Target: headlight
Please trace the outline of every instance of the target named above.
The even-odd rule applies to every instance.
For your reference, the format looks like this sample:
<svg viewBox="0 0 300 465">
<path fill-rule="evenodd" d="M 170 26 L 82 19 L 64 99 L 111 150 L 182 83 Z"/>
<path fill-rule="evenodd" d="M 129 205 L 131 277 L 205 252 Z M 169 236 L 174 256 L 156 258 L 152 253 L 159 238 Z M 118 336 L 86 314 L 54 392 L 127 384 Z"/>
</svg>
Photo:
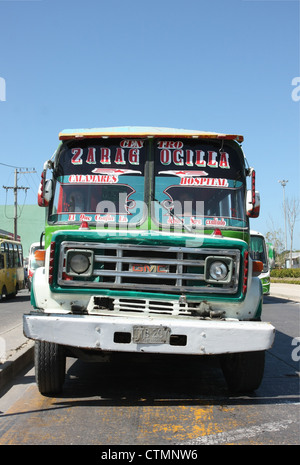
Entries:
<svg viewBox="0 0 300 465">
<path fill-rule="evenodd" d="M 224 280 L 226 277 L 228 273 L 228 269 L 225 263 L 224 263 L 220 261 L 214 261 L 210 266 L 209 270 L 209 274 L 211 277 L 212 278 L 218 281 L 219 280 Z"/>
<path fill-rule="evenodd" d="M 93 252 L 89 250 L 69 249 L 66 254 L 66 273 L 71 276 L 78 276 L 76 275 L 85 276 L 89 276 L 92 274 L 93 260 Z"/>
<path fill-rule="evenodd" d="M 212 283 L 227 284 L 231 282 L 233 270 L 233 261 L 231 257 L 221 256 L 207 256 L 205 262 L 205 268 L 204 275 L 206 282 Z"/>
<path fill-rule="evenodd" d="M 90 265 L 89 258 L 85 255 L 80 254 L 76 254 L 71 257 L 69 265 L 72 270 L 76 273 L 80 274 L 85 273 L 88 269 Z"/>
</svg>

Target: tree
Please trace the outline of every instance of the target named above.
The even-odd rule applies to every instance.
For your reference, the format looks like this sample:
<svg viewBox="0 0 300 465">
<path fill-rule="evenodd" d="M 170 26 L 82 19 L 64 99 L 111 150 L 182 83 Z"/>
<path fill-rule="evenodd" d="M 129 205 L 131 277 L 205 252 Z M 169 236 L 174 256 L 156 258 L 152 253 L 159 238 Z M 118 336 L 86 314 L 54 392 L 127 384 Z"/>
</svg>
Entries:
<svg viewBox="0 0 300 465">
<path fill-rule="evenodd" d="M 292 260 L 293 240 L 293 236 L 294 232 L 295 224 L 300 212 L 300 203 L 299 199 L 293 198 L 291 199 L 287 199 L 286 202 L 286 212 L 288 224 L 290 235 L 290 266 L 292 269 Z"/>
<path fill-rule="evenodd" d="M 271 243 L 274 247 L 276 252 L 276 256 L 275 261 L 277 266 L 281 267 L 284 266 L 284 254 L 282 253 L 284 250 L 284 234 L 281 228 L 277 228 L 274 224 L 274 222 L 272 218 L 270 218 L 271 224 L 268 224 L 268 227 L 269 231 L 265 234 L 266 241 Z"/>
</svg>

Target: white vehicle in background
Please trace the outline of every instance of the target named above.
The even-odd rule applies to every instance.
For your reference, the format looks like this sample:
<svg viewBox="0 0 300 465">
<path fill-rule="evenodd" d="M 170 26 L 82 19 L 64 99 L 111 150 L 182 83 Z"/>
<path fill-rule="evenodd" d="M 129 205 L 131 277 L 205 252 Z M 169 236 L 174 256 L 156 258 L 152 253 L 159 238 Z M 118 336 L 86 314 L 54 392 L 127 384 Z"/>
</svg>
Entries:
<svg viewBox="0 0 300 465">
<path fill-rule="evenodd" d="M 272 244 L 266 243 L 265 238 L 260 232 L 255 231 L 251 230 L 251 240 L 250 253 L 252 260 L 260 260 L 263 264 L 263 268 L 262 272 L 258 276 L 261 281 L 263 290 L 263 294 L 269 295 L 270 291 L 270 276 L 271 268 L 274 267 L 275 260 L 273 259 L 274 251 Z"/>
<path fill-rule="evenodd" d="M 28 265 L 28 269 L 27 286 L 30 292 L 31 290 L 31 286 L 34 273 L 36 269 L 42 266 L 44 266 L 44 260 L 39 257 L 36 253 L 37 251 L 45 249 L 44 248 L 44 241 L 42 244 L 39 242 L 35 242 L 33 243 L 32 243 L 29 250 Z"/>
</svg>

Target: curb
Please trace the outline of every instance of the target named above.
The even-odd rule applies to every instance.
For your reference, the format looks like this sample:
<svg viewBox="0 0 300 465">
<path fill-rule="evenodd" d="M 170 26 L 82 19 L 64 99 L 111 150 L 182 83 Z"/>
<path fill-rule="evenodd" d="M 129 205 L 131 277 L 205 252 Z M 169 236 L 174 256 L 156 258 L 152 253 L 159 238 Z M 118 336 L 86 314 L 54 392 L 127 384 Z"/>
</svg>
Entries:
<svg viewBox="0 0 300 465">
<path fill-rule="evenodd" d="M 0 391 L 17 375 L 24 369 L 31 364 L 33 364 L 34 356 L 34 342 L 30 341 L 24 348 L 16 352 L 12 358 L 8 360 L 2 365 L 0 365 Z"/>
<path fill-rule="evenodd" d="M 273 294 L 275 293 L 271 294 L 270 292 L 270 294 L 266 296 L 271 297 L 272 297 L 281 299 L 295 302 L 299 303 L 300 302 L 299 297 L 295 297 L 283 295 L 284 294 Z"/>
</svg>

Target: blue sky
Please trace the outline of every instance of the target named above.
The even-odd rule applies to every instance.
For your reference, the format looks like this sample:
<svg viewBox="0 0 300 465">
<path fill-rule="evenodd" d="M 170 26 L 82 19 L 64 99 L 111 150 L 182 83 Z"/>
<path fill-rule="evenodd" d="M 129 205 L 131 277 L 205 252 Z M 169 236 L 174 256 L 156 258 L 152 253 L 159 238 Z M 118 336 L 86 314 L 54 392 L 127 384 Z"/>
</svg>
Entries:
<svg viewBox="0 0 300 465">
<path fill-rule="evenodd" d="M 299 197 L 300 100 L 292 98 L 292 79 L 300 76 L 299 59 L 299 1 L 294 0 L 103 0 L 0 0 L 0 87 L 5 81 L 5 100 L 0 92 L 0 204 L 13 203 L 13 192 L 3 190 L 2 185 L 14 186 L 14 169 L 3 164 L 19 167 L 36 168 L 37 174 L 19 174 L 19 186 L 30 186 L 26 199 L 23 191 L 18 191 L 19 203 L 35 204 L 42 163 L 52 155 L 58 144 L 58 132 L 65 128 L 98 127 L 130 125 L 171 127 L 242 134 L 245 138 L 243 148 L 250 165 L 256 169 L 258 188 L 261 194 L 261 216 L 252 221 L 252 228 L 265 233 L 273 227 L 284 229 L 282 204 L 283 190 L 278 180 L 289 180 L 285 190 L 286 198 Z M 293 246 L 300 250 L 299 219 Z"/>
</svg>

